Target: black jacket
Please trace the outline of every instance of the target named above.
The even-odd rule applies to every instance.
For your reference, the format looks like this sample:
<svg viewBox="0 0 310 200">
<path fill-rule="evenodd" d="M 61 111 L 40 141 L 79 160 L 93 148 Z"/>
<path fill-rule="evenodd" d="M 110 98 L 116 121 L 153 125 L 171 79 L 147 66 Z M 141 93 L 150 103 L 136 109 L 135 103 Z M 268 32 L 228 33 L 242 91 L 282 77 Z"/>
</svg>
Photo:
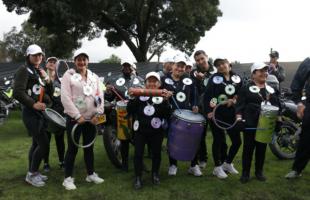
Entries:
<svg viewBox="0 0 310 200">
<path fill-rule="evenodd" d="M 167 75 L 161 78 L 161 83 L 162 83 L 161 87 L 162 89 L 166 89 L 173 92 L 173 96 L 176 102 L 174 102 L 172 98 L 169 98 L 169 101 L 172 106 L 173 110 L 177 109 L 177 108 L 176 103 L 178 104 L 179 108 L 182 109 L 187 109 L 192 110 L 192 107 L 198 105 L 198 96 L 196 88 L 194 83 L 192 79 L 186 74 L 185 74 L 181 77 L 179 81 L 174 81 L 170 73 Z M 181 93 L 185 94 L 185 98 L 184 101 L 179 101 L 177 95 L 178 97 Z M 187 85 L 185 83 L 184 85 L 184 81 L 188 81 L 189 79 L 191 83 Z"/>
<path fill-rule="evenodd" d="M 222 73 L 218 73 L 214 74 L 209 80 L 208 84 L 205 91 L 204 100 L 205 106 L 204 104 L 206 114 L 207 114 L 213 111 L 214 105 L 214 103 L 212 106 L 211 100 L 217 100 L 217 105 L 220 101 L 221 96 L 222 97 L 226 97 L 227 99 L 231 99 L 235 97 L 240 89 L 242 85 L 242 81 L 240 76 L 231 71 L 230 72 L 230 79 L 226 80 Z M 223 81 L 222 83 L 218 84 L 212 79 L 215 79 L 220 76 Z M 235 88 L 232 90 L 236 90 L 234 92 L 226 91 L 225 90 L 226 87 L 230 87 Z M 227 111 L 233 111 L 233 109 L 224 109 Z"/>
<path fill-rule="evenodd" d="M 274 71 L 276 70 L 269 70 L 268 73 L 276 76 L 279 82 L 280 83 L 284 81 L 286 76 L 284 68 L 280 65 L 278 64 L 280 63 L 277 63 L 276 68 L 278 70 Z"/>
<path fill-rule="evenodd" d="M 208 83 L 209 78 L 215 73 L 216 73 L 216 69 L 212 66 L 210 64 L 208 71 L 204 71 L 198 66 L 197 65 L 197 69 L 191 71 L 190 76 L 194 81 L 196 88 L 197 88 L 198 96 L 202 96 L 204 94 L 206 87 Z M 200 72 L 204 74 L 205 76 L 204 80 L 203 78 L 202 80 L 197 78 L 195 74 L 198 72 Z"/>
<path fill-rule="evenodd" d="M 291 84 L 291 89 L 293 94 L 292 99 L 295 103 L 301 102 L 302 92 L 305 87 L 306 93 L 307 102 L 310 102 L 310 58 L 306 58 L 299 66 L 297 70 L 293 80 Z"/>
<path fill-rule="evenodd" d="M 63 104 L 62 106 L 60 94 L 61 84 L 59 80 L 57 79 L 56 78 L 53 82 L 53 91 L 54 91 L 51 97 L 52 103 L 52 104 L 51 108 L 58 112 L 58 113 L 63 115 L 64 109 Z"/>
<path fill-rule="evenodd" d="M 21 66 L 17 71 L 15 75 L 14 81 L 13 92 L 13 97 L 20 102 L 20 103 L 28 108 L 33 109 L 33 104 L 35 103 L 39 100 L 39 96 L 40 92 L 38 90 L 40 85 L 39 76 L 39 72 L 32 66 Z M 53 87 L 52 83 L 46 83 L 44 87 L 45 89 L 44 95 L 43 98 L 43 102 L 47 104 L 48 105 L 46 106 L 51 105 L 52 102 L 50 96 L 52 95 L 53 91 Z"/>
<path fill-rule="evenodd" d="M 131 87 L 140 86 L 138 87 L 143 86 L 144 82 L 144 81 L 141 77 L 132 75 L 130 76 L 124 76 L 123 74 L 121 75 L 120 75 L 115 78 L 111 78 L 107 81 L 106 85 L 107 84 L 113 85 L 116 90 L 120 96 L 124 99 L 128 99 L 127 90 Z M 105 99 L 110 102 L 114 100 L 115 99 L 120 100 L 114 92 L 110 92 L 112 93 L 105 93 Z M 117 81 L 121 79 L 124 79 L 125 81 L 124 85 L 120 86 L 117 85 Z M 135 77 L 138 81 L 136 83 L 135 81 Z"/>
<path fill-rule="evenodd" d="M 148 131 L 146 132 L 153 131 L 163 131 L 163 126 L 160 126 L 160 128 L 153 128 L 151 124 L 152 119 L 155 118 L 159 118 L 162 123 L 163 119 L 167 124 L 168 119 L 171 114 L 171 107 L 167 100 L 161 100 L 163 101 L 159 104 L 154 103 L 152 100 L 153 97 L 149 97 L 147 101 L 143 101 L 143 97 L 136 97 L 136 98 L 129 100 L 128 104 L 127 105 L 127 109 L 128 115 L 129 115 L 133 117 L 133 123 L 136 119 L 139 123 L 139 127 L 137 131 Z M 153 115 L 149 116 L 144 113 L 144 110 L 147 105 L 152 105 L 155 109 L 155 111 Z"/>
<path fill-rule="evenodd" d="M 272 93 L 267 91 L 266 87 L 272 87 L 270 86 L 266 86 L 265 88 L 261 88 L 258 93 L 254 93 L 250 91 L 252 87 L 257 85 L 253 82 L 252 81 L 242 86 L 238 93 L 238 95 L 236 107 L 236 113 L 242 115 L 243 119 L 245 119 L 245 123 L 246 127 L 248 127 L 252 128 L 257 127 L 258 122 L 261 108 L 261 103 L 265 100 L 269 99 L 269 102 L 273 105 L 279 107 L 279 114 L 281 111 L 281 107 L 278 96 L 277 97 L 276 93 Z"/>
</svg>

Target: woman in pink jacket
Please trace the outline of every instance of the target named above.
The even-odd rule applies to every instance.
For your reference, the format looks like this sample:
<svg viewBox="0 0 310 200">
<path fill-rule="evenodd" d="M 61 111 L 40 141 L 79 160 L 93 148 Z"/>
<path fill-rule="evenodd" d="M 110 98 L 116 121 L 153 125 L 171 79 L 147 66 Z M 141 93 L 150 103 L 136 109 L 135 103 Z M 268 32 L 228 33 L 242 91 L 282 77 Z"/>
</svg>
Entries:
<svg viewBox="0 0 310 200">
<path fill-rule="evenodd" d="M 72 190 L 76 189 L 72 176 L 75 158 L 79 148 L 73 143 L 71 136 L 71 132 L 74 125 L 78 123 L 79 125 L 75 132 L 75 141 L 78 141 L 82 133 L 83 136 L 83 144 L 89 144 L 93 139 L 94 133 L 96 129 L 94 125 L 98 124 L 96 115 L 103 112 L 104 103 L 103 94 L 99 87 L 99 77 L 88 69 L 89 57 L 86 51 L 80 50 L 75 51 L 74 58 L 75 67 L 73 69 L 69 69 L 64 75 L 61 82 L 61 99 L 67 119 L 67 136 L 68 148 L 65 157 L 65 178 L 62 185 L 68 190 Z M 94 161 L 93 144 L 90 147 L 84 148 L 84 158 L 86 165 L 87 173 L 86 182 L 93 182 L 97 184 L 102 183 L 104 180 L 97 175 L 94 171 Z"/>
</svg>

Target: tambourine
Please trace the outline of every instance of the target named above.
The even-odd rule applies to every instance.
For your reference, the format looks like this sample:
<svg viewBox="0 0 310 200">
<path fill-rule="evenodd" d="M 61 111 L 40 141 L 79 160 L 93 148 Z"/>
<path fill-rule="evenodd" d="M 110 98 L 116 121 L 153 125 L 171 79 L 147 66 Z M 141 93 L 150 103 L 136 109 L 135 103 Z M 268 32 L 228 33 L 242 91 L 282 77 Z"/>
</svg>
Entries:
<svg viewBox="0 0 310 200">
<path fill-rule="evenodd" d="M 80 142 L 75 141 L 74 136 L 75 136 L 75 132 L 78 126 L 83 125 L 81 124 L 76 123 L 73 127 L 71 133 L 71 137 L 72 141 L 74 144 L 75 145 L 80 148 L 87 148 L 93 145 L 96 139 L 97 133 L 97 126 L 96 126 L 92 124 L 95 128 L 94 137 L 92 141 L 88 144 L 84 145 L 78 143 Z M 90 120 L 85 120 L 86 122 L 84 123 L 90 123 Z"/>
<path fill-rule="evenodd" d="M 164 93 L 162 89 L 151 89 L 135 88 L 131 88 L 132 96 L 164 96 Z"/>
<path fill-rule="evenodd" d="M 215 114 L 218 107 L 223 106 L 225 106 L 227 103 L 227 101 L 222 101 L 224 102 L 219 103 L 215 106 L 213 110 L 213 114 L 212 119 L 215 125 L 219 128 L 223 130 L 228 130 L 232 128 L 237 124 L 238 120 L 236 119 L 232 124 L 224 122 L 220 120 L 216 119 L 216 114 Z M 225 127 L 220 125 L 221 124 L 225 125 Z"/>
</svg>

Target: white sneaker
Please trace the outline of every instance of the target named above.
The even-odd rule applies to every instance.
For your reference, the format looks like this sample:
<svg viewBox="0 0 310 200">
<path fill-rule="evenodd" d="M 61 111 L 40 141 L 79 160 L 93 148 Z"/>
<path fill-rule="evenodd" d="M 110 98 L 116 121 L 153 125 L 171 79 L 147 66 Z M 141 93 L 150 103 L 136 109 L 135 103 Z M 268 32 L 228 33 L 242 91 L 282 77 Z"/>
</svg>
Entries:
<svg viewBox="0 0 310 200">
<path fill-rule="evenodd" d="M 104 182 L 104 179 L 100 178 L 95 172 L 91 175 L 88 175 L 85 180 L 88 182 L 94 182 L 95 184 L 99 184 Z"/>
<path fill-rule="evenodd" d="M 40 178 L 41 176 L 42 181 L 47 181 L 48 179 L 48 177 L 47 176 L 40 173 L 39 174 Z"/>
<path fill-rule="evenodd" d="M 176 176 L 177 172 L 177 167 L 175 165 L 171 165 L 169 168 L 168 173 L 169 176 Z"/>
<path fill-rule="evenodd" d="M 75 190 L 77 188 L 74 183 L 74 178 L 70 177 L 66 177 L 68 178 L 65 178 L 62 185 L 64 186 L 66 190 Z"/>
<path fill-rule="evenodd" d="M 46 184 L 45 183 L 41 178 L 39 174 L 40 173 L 32 173 L 28 172 L 25 179 L 26 182 L 36 187 L 42 187 Z"/>
<path fill-rule="evenodd" d="M 285 177 L 285 178 L 289 179 L 293 179 L 297 178 L 301 176 L 301 174 L 296 171 L 293 170 L 289 172 Z"/>
<path fill-rule="evenodd" d="M 199 167 L 202 169 L 206 168 L 206 162 L 202 161 L 199 163 Z"/>
<path fill-rule="evenodd" d="M 202 174 L 202 173 L 199 166 L 197 165 L 193 166 L 195 167 L 191 167 L 188 169 L 188 173 L 198 177 L 203 175 Z"/>
<path fill-rule="evenodd" d="M 233 164 L 231 164 L 224 162 L 222 165 L 222 169 L 227 172 L 231 174 L 239 174 L 239 172 L 235 169 Z"/>
<path fill-rule="evenodd" d="M 213 171 L 213 175 L 214 175 L 221 179 L 224 179 L 228 177 L 226 173 L 224 171 L 222 167 L 223 166 L 217 166 L 219 167 L 215 167 Z"/>
</svg>

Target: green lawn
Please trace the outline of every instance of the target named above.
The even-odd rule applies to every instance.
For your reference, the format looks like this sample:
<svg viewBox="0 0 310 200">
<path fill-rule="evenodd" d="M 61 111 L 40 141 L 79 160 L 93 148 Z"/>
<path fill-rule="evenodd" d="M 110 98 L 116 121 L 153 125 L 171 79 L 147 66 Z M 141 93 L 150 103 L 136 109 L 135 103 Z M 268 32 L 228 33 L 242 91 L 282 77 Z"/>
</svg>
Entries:
<svg viewBox="0 0 310 200">
<path fill-rule="evenodd" d="M 50 162 L 52 169 L 48 174 L 49 178 L 46 186 L 42 188 L 37 188 L 30 186 L 24 182 L 24 180 L 28 163 L 27 158 L 28 150 L 31 143 L 31 139 L 27 134 L 21 120 L 19 112 L 13 112 L 7 122 L 0 127 L 0 199 L 42 199 L 46 200 L 50 199 L 54 200 L 61 199 L 88 199 L 92 200 L 101 199 L 121 200 L 133 199 L 137 200 L 142 199 L 152 200 L 153 199 L 173 199 L 182 200 L 215 199 L 222 200 L 226 199 L 247 200 L 272 200 L 276 199 L 287 200 L 301 200 L 310 199 L 310 167 L 308 166 L 300 179 L 289 181 L 283 178 L 291 167 L 292 161 L 280 161 L 268 151 L 265 166 L 265 174 L 268 179 L 265 183 L 259 182 L 253 178 L 249 183 L 244 185 L 239 182 L 239 176 L 231 176 L 226 180 L 220 180 L 212 176 L 213 162 L 210 158 L 207 168 L 203 170 L 204 176 L 199 178 L 187 175 L 187 170 L 189 163 L 179 162 L 179 169 L 177 177 L 167 177 L 168 159 L 164 151 L 161 168 L 161 185 L 153 187 L 150 180 L 150 174 L 144 174 L 144 188 L 139 191 L 134 191 L 132 187 L 133 173 L 133 165 L 131 161 L 130 166 L 130 173 L 124 173 L 115 168 L 106 157 L 104 148 L 102 142 L 102 137 L 98 136 L 95 146 L 95 162 L 96 172 L 105 179 L 104 183 L 100 185 L 89 184 L 85 180 L 85 169 L 82 150 L 79 151 L 75 167 L 75 178 L 78 189 L 74 191 L 67 191 L 62 187 L 63 175 L 62 170 L 58 169 L 58 162 L 54 139 L 52 139 L 51 148 Z M 241 172 L 241 149 L 234 163 L 237 169 Z M 208 145 L 209 157 L 211 157 L 211 145 Z M 211 143 L 212 139 L 209 135 L 207 139 L 209 144 Z M 146 161 L 149 167 L 149 160 Z"/>
</svg>

